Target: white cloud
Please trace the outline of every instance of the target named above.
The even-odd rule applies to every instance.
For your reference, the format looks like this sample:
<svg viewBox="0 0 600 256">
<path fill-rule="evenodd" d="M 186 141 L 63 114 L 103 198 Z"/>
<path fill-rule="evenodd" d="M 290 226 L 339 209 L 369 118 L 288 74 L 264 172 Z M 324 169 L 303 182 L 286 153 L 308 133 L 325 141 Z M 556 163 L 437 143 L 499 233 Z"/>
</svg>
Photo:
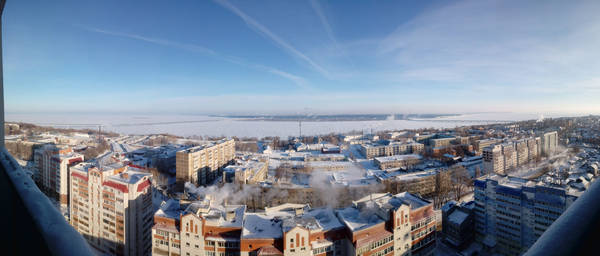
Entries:
<svg viewBox="0 0 600 256">
<path fill-rule="evenodd" d="M 294 47 L 277 35 L 257 21 L 226 0 L 214 0 L 219 4 L 233 13 L 239 17 L 251 28 L 272 41 L 278 46 L 283 49 L 294 57 L 301 60 L 306 63 L 315 70 L 321 74 L 326 77 L 331 77 L 330 73 L 306 55 Z"/>
</svg>

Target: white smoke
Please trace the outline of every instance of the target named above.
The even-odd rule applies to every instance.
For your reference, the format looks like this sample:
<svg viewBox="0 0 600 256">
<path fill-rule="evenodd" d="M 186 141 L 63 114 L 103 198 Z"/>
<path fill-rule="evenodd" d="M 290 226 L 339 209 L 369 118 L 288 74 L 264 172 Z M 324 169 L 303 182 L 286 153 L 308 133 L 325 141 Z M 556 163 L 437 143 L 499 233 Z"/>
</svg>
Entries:
<svg viewBox="0 0 600 256">
<path fill-rule="evenodd" d="M 221 186 L 217 185 L 210 186 L 206 187 L 195 187 L 192 183 L 186 182 L 185 185 L 185 190 L 191 194 L 195 194 L 198 198 L 202 198 L 208 195 L 211 199 L 213 204 L 217 205 L 236 204 L 245 204 L 247 199 L 248 200 L 254 196 L 261 194 L 260 193 L 260 188 L 256 186 L 240 186 L 236 184 L 231 183 L 227 183 Z"/>
</svg>

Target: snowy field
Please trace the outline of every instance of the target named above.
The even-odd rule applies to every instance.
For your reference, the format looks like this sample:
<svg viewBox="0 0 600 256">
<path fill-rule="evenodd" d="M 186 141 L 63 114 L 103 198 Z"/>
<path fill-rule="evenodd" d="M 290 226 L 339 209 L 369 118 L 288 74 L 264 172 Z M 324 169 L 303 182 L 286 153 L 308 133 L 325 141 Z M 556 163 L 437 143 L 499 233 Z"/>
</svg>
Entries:
<svg viewBox="0 0 600 256">
<path fill-rule="evenodd" d="M 167 133 L 182 136 L 198 135 L 203 136 L 228 136 L 253 137 L 278 136 L 282 137 L 295 136 L 299 134 L 298 122 L 282 121 L 245 121 L 237 119 L 196 115 L 136 114 L 106 114 L 56 113 L 50 114 L 33 113 L 29 114 L 19 113 L 6 113 L 6 121 L 23 122 L 62 128 L 90 128 L 97 129 L 99 124 L 103 125 L 103 130 L 111 131 L 123 134 L 146 134 Z M 338 121 L 302 122 L 302 135 L 311 135 L 348 132 L 354 130 L 369 132 L 374 131 L 398 129 L 439 128 L 451 128 L 459 126 L 488 123 L 494 120 L 509 120 L 513 121 L 533 119 L 539 119 L 539 114 L 490 113 L 486 114 L 472 114 L 423 120 L 393 120 L 371 121 Z M 463 122 L 463 120 L 474 120 L 476 121 Z"/>
</svg>

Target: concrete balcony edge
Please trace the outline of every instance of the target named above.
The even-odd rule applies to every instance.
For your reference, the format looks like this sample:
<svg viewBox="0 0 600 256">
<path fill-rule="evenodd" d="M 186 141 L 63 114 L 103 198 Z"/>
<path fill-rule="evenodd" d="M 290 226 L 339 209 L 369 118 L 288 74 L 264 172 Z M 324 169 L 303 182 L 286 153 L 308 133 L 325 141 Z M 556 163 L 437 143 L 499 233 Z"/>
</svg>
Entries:
<svg viewBox="0 0 600 256">
<path fill-rule="evenodd" d="M 33 181 L 21 168 L 14 158 L 13 158 L 3 146 L 0 152 L 0 163 L 9 178 L 9 182 L 12 183 L 14 189 L 20 200 L 31 217 L 31 220 L 44 241 L 49 252 L 53 255 L 95 255 L 83 237 L 74 229 L 70 225 L 45 195 L 39 189 Z M 18 215 L 23 213 L 14 213 Z"/>
</svg>

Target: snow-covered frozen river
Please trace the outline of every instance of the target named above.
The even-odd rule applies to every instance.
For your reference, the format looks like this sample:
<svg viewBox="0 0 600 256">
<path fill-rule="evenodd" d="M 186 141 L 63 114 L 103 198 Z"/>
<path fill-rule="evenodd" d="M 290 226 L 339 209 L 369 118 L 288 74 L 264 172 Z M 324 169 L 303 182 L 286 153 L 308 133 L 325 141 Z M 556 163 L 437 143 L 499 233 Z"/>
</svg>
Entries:
<svg viewBox="0 0 600 256">
<path fill-rule="evenodd" d="M 143 134 L 166 133 L 182 136 L 200 135 L 205 136 L 228 136 L 251 137 L 278 136 L 283 137 L 299 135 L 299 123 L 294 121 L 248 121 L 230 118 L 197 115 L 157 114 L 92 114 L 70 113 L 6 113 L 6 121 L 34 123 L 34 124 L 59 127 L 84 128 L 97 128 L 99 124 L 104 125 L 101 129 L 126 134 Z M 485 114 L 469 114 L 424 120 L 392 120 L 370 121 L 332 121 L 302 122 L 302 135 L 309 135 L 346 132 L 355 130 L 368 132 L 373 131 L 397 129 L 436 128 L 448 128 L 490 122 L 484 120 L 520 120 L 537 119 L 541 116 L 537 114 L 497 113 L 487 113 Z M 463 120 L 477 120 L 465 122 Z"/>
</svg>

